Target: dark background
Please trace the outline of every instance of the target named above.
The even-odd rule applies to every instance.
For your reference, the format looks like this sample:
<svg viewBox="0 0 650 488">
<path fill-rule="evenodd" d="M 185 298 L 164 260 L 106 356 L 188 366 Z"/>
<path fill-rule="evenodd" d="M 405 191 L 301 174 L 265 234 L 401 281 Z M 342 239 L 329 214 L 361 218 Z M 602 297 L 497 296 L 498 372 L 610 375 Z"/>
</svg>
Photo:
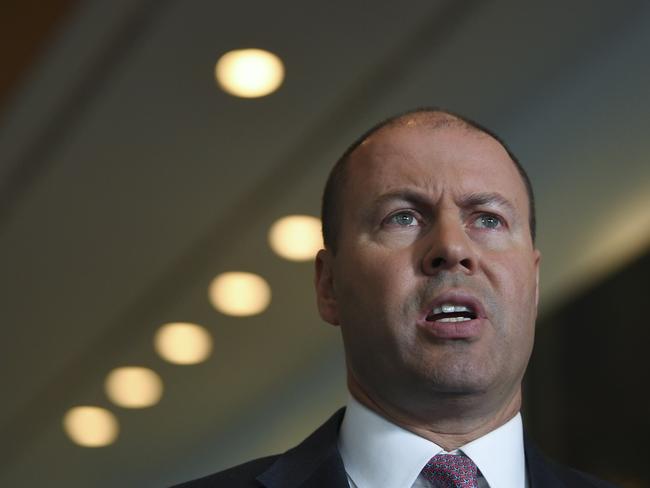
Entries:
<svg viewBox="0 0 650 488">
<path fill-rule="evenodd" d="M 646 441 L 650 426 L 650 401 L 646 391 L 650 380 L 648 361 L 650 330 L 647 314 L 650 268 L 650 254 L 646 253 L 615 273 L 576 296 L 570 297 L 557 309 L 542 316 L 538 322 L 537 341 L 525 384 L 525 416 L 527 428 L 548 454 L 566 463 L 629 487 L 650 486 L 650 480 L 644 461 L 650 453 Z"/>
</svg>

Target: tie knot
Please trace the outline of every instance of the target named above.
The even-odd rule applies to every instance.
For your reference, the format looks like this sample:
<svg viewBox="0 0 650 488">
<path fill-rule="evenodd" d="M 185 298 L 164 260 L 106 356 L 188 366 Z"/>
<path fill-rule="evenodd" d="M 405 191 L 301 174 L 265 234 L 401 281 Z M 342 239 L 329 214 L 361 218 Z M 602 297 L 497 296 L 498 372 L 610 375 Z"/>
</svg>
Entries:
<svg viewBox="0 0 650 488">
<path fill-rule="evenodd" d="M 422 475 L 436 486 L 443 488 L 478 488 L 477 467 L 472 460 L 468 457 L 460 455 L 446 454 L 438 454 L 431 459 L 425 466 L 422 471 Z"/>
</svg>

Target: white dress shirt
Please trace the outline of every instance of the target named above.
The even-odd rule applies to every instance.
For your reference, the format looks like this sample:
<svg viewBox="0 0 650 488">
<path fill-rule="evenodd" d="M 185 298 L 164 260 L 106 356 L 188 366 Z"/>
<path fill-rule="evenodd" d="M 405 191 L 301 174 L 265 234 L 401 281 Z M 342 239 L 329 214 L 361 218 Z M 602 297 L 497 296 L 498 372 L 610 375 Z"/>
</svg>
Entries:
<svg viewBox="0 0 650 488">
<path fill-rule="evenodd" d="M 345 415 L 340 428 L 338 446 L 351 488 L 432 488 L 431 483 L 419 475 L 421 470 L 432 457 L 440 453 L 446 453 L 443 448 L 430 441 L 394 424 L 362 405 L 349 394 Z M 528 487 L 525 463 L 522 420 L 519 413 L 504 425 L 448 454 L 459 454 L 468 456 L 480 469 L 479 488 L 517 488 Z"/>
</svg>

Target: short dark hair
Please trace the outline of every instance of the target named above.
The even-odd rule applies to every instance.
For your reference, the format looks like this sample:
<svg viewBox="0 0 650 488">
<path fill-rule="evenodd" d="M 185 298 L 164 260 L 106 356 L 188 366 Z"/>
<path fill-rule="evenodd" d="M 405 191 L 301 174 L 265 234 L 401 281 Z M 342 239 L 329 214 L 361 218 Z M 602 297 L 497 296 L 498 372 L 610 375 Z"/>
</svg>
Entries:
<svg viewBox="0 0 650 488">
<path fill-rule="evenodd" d="M 435 127 L 458 125 L 484 133 L 491 137 L 501 144 L 513 162 L 525 185 L 529 203 L 529 224 L 532 241 L 535 242 L 536 232 L 536 223 L 534 193 L 529 177 L 517 158 L 501 138 L 492 131 L 470 119 L 450 111 L 435 107 L 422 107 L 397 114 L 380 122 L 365 132 L 350 145 L 336 163 L 330 173 L 323 192 L 321 212 L 323 240 L 326 247 L 336 253 L 342 210 L 342 193 L 346 168 L 351 155 L 366 139 L 383 128 L 398 125 L 411 115 L 420 116 L 429 115 L 436 118 Z"/>
</svg>

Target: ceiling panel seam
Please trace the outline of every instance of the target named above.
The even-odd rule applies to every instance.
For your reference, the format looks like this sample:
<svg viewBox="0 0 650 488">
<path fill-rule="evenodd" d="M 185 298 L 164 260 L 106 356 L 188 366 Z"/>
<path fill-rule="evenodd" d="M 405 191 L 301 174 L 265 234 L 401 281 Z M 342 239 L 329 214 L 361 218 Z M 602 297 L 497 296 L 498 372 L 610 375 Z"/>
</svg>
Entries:
<svg viewBox="0 0 650 488">
<path fill-rule="evenodd" d="M 87 109 L 97 97 L 103 93 L 103 89 L 111 80 L 111 75 L 116 69 L 134 49 L 169 2 L 169 0 L 142 0 L 115 32 L 110 41 L 98 54 L 87 71 L 81 76 L 60 107 L 52 115 L 22 154 L 13 163 L 9 163 L 5 178 L 0 181 L 0 235 L 5 229 L 14 209 L 19 205 L 21 199 L 35 182 L 42 175 L 56 162 L 51 156 L 67 139 L 67 135 L 73 131 L 83 118 Z"/>
</svg>

